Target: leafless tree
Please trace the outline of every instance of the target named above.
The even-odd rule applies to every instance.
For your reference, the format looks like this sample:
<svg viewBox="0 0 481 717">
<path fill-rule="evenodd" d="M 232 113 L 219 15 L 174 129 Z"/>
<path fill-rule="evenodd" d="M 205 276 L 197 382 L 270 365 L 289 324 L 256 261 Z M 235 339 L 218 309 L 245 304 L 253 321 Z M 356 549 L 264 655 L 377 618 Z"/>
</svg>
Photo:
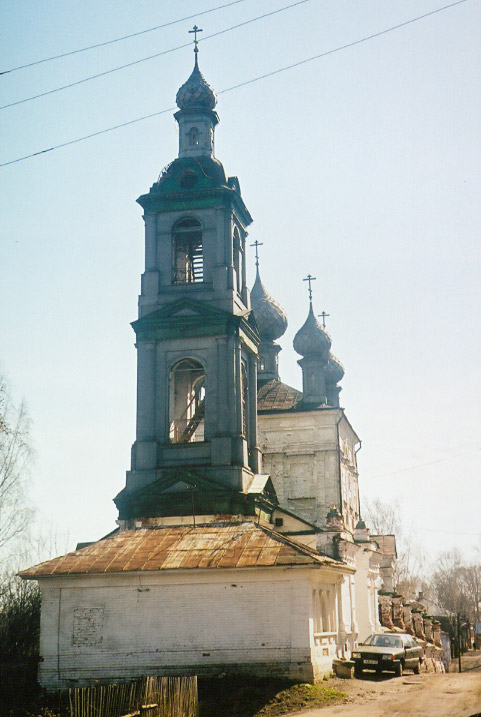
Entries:
<svg viewBox="0 0 481 717">
<path fill-rule="evenodd" d="M 437 562 L 437 568 L 434 573 L 432 581 L 437 603 L 447 614 L 452 615 L 459 613 L 471 621 L 479 619 L 481 595 L 481 563 L 465 563 L 459 550 L 455 549 L 441 554 Z"/>
<path fill-rule="evenodd" d="M 4 555 L 6 548 L 10 545 L 26 531 L 32 512 L 27 500 L 27 486 L 29 475 L 29 468 L 32 457 L 32 451 L 30 441 L 30 418 L 23 402 L 16 406 L 12 401 L 5 378 L 0 375 L 0 550 Z"/>
<path fill-rule="evenodd" d="M 393 577 L 396 590 L 407 598 L 413 598 L 419 589 L 424 588 L 424 582 L 426 578 L 426 557 L 422 548 L 414 538 L 412 529 L 406 529 L 403 525 L 402 516 L 398 506 L 384 502 L 378 499 L 364 501 L 363 514 L 367 524 L 373 534 L 394 534 L 396 538 L 397 558 Z"/>
<path fill-rule="evenodd" d="M 398 509 L 393 505 L 384 502 L 378 499 L 371 500 L 365 500 L 363 507 L 363 514 L 368 525 L 372 533 L 377 535 L 388 534 L 394 534 L 399 538 L 402 532 L 401 523 Z"/>
</svg>

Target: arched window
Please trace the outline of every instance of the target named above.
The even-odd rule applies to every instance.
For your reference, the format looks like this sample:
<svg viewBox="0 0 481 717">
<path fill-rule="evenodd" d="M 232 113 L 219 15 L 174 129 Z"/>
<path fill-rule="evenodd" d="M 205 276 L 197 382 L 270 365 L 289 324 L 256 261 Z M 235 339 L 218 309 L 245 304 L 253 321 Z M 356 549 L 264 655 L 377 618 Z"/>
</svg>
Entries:
<svg viewBox="0 0 481 717">
<path fill-rule="evenodd" d="M 246 364 L 244 360 L 242 360 L 241 365 L 241 388 L 242 410 L 242 430 L 244 437 L 247 437 L 248 425 L 248 397 L 247 374 L 247 369 Z"/>
<path fill-rule="evenodd" d="M 236 289 L 239 294 L 241 293 L 243 285 L 243 248 L 238 229 L 235 226 L 233 237 L 233 248 L 234 266 L 236 274 Z"/>
<path fill-rule="evenodd" d="M 172 242 L 173 240 L 173 274 L 172 279 L 173 283 L 197 283 L 203 281 L 203 253 L 202 232 L 200 222 L 193 218 L 183 218 L 176 222 L 173 229 Z"/>
<path fill-rule="evenodd" d="M 170 375 L 170 402 L 169 406 L 170 434 L 170 441 L 176 443 L 198 442 L 204 440 L 205 388 L 205 372 L 200 363 L 192 359 L 182 359 L 173 366 Z"/>
<path fill-rule="evenodd" d="M 189 131 L 189 142 L 190 146 L 198 146 L 200 142 L 200 133 L 197 127 L 192 127 Z"/>
</svg>

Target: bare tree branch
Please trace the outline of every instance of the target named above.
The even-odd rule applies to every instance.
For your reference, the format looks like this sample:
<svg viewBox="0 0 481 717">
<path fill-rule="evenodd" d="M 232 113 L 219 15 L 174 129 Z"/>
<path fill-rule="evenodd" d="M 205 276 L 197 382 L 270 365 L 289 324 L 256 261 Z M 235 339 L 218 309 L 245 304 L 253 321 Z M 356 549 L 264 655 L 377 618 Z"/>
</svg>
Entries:
<svg viewBox="0 0 481 717">
<path fill-rule="evenodd" d="M 30 440 L 30 430 L 31 422 L 26 407 L 23 403 L 17 406 L 12 401 L 5 378 L 0 375 L 0 549 L 4 549 L 27 530 L 29 522 L 32 516 L 32 511 L 27 501 L 27 488 L 29 477 L 29 468 L 32 458 L 32 452 Z"/>
</svg>

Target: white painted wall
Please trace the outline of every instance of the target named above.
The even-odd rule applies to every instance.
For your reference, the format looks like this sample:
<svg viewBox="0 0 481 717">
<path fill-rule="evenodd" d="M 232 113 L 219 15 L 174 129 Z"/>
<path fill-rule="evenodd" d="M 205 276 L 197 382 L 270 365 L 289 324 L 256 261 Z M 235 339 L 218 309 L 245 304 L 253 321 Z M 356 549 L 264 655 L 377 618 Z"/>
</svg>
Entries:
<svg viewBox="0 0 481 717">
<path fill-rule="evenodd" d="M 39 680 L 42 686 L 52 689 L 86 683 L 95 679 L 117 680 L 148 674 L 215 674 L 232 671 L 284 676 L 309 681 L 331 669 L 331 660 L 315 649 L 312 633 L 312 609 L 310 576 L 315 570 L 304 568 L 287 569 L 274 568 L 267 570 L 231 570 L 115 575 L 45 578 L 39 581 L 42 593 L 42 613 Z M 331 571 L 330 583 L 338 575 L 337 569 Z"/>
</svg>

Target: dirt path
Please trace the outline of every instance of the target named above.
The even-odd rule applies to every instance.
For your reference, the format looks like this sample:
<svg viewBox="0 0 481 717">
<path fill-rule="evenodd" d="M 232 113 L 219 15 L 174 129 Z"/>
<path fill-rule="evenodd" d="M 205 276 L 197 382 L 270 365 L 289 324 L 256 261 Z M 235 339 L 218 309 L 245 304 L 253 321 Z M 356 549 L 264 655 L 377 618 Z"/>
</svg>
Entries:
<svg viewBox="0 0 481 717">
<path fill-rule="evenodd" d="M 473 670 L 465 673 L 433 674 L 423 674 L 416 676 L 407 673 L 403 678 L 388 677 L 346 681 L 340 681 L 339 689 L 348 692 L 351 701 L 347 704 L 292 713 L 290 717 L 328 717 L 335 715 L 345 717 L 471 717 L 477 713 L 481 713 L 481 671 Z"/>
</svg>

